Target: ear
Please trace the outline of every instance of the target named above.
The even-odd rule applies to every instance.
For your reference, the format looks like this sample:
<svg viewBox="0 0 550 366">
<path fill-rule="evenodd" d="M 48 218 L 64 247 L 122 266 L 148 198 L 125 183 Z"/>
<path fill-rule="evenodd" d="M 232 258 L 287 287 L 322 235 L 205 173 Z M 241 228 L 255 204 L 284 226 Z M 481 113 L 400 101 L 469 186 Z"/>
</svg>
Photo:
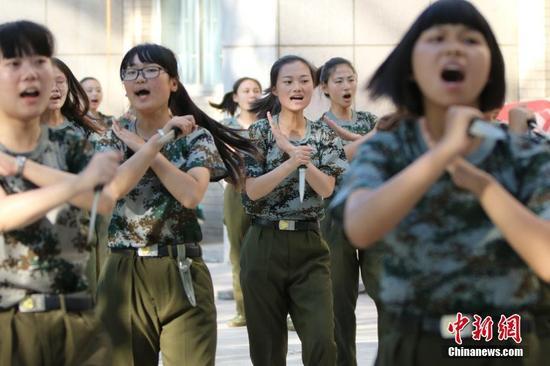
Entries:
<svg viewBox="0 0 550 366">
<path fill-rule="evenodd" d="M 275 86 L 271 88 L 271 94 L 275 96 L 278 96 L 278 92 L 277 91 L 276 86 Z"/>
<path fill-rule="evenodd" d="M 238 102 L 237 98 L 238 100 L 236 93 L 232 93 L 232 98 L 233 102 L 238 103 Z"/>
<path fill-rule="evenodd" d="M 177 91 L 178 87 L 178 80 L 175 78 L 171 78 L 170 81 L 170 88 L 171 92 L 173 92 Z"/>
<path fill-rule="evenodd" d="M 320 87 L 321 92 L 326 96 L 328 96 L 328 89 L 327 84 L 323 83 L 319 85 Z"/>
</svg>

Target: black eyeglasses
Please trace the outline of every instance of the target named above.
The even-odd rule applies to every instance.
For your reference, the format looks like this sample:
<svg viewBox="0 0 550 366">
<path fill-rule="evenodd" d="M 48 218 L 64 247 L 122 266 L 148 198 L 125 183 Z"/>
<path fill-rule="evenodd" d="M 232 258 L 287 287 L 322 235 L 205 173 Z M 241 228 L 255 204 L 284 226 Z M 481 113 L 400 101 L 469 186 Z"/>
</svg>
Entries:
<svg viewBox="0 0 550 366">
<path fill-rule="evenodd" d="M 122 76 L 122 81 L 132 81 L 138 79 L 140 72 L 146 80 L 157 78 L 164 69 L 158 66 L 148 66 L 140 69 L 132 68 L 128 68 L 123 71 Z"/>
</svg>

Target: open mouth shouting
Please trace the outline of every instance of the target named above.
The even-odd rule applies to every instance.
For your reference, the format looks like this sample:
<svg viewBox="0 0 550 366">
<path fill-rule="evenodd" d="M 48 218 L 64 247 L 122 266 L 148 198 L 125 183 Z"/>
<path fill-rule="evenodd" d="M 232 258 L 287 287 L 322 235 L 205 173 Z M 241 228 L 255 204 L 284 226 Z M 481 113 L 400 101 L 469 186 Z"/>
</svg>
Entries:
<svg viewBox="0 0 550 366">
<path fill-rule="evenodd" d="M 290 96 L 290 100 L 294 102 L 302 102 L 304 100 L 304 96 L 302 95 L 292 95 L 294 96 Z"/>
<path fill-rule="evenodd" d="M 342 97 L 344 101 L 349 102 L 353 101 L 352 100 L 352 94 L 350 93 L 345 93 Z"/>
<path fill-rule="evenodd" d="M 458 84 L 462 83 L 465 79 L 465 73 L 462 67 L 458 65 L 454 64 L 447 64 L 441 72 L 441 78 L 445 83 L 452 84 Z"/>
<path fill-rule="evenodd" d="M 36 98 L 40 96 L 40 92 L 39 92 L 38 88 L 30 87 L 31 88 L 27 88 L 20 93 L 20 96 L 21 98 L 30 99 Z"/>
<path fill-rule="evenodd" d="M 143 88 L 135 91 L 134 94 L 141 99 L 145 98 L 150 95 L 150 91 L 147 89 Z"/>
</svg>

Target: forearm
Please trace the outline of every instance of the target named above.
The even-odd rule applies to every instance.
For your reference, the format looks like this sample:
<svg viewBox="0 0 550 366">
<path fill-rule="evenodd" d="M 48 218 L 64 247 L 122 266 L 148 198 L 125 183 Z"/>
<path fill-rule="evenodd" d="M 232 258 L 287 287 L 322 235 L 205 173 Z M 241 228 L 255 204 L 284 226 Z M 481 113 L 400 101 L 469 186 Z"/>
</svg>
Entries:
<svg viewBox="0 0 550 366">
<path fill-rule="evenodd" d="M 40 187 L 46 187 L 58 184 L 68 179 L 76 177 L 77 175 L 37 163 L 31 160 L 27 160 L 23 172 L 24 178 Z M 73 205 L 85 209 L 90 210 L 93 202 L 93 191 L 85 191 L 71 198 L 69 202 Z M 101 195 L 98 205 L 98 212 L 102 214 L 109 214 L 113 209 L 115 202 L 108 195 L 102 194 Z"/>
<path fill-rule="evenodd" d="M 312 164 L 310 163 L 307 168 L 305 177 L 307 182 L 315 192 L 324 198 L 329 197 L 333 193 L 335 184 L 335 178 L 324 173 Z"/>
<path fill-rule="evenodd" d="M 287 160 L 277 168 L 261 176 L 253 178 L 246 178 L 246 193 L 251 200 L 257 200 L 269 194 L 289 175 L 297 168 L 291 164 Z"/>
<path fill-rule="evenodd" d="M 42 188 L 38 188 L 30 191 L 3 196 L 0 200 L 0 232 L 4 232 L 21 228 L 31 224 L 47 214 L 52 209 L 62 204 L 67 202 L 75 195 L 81 192 L 77 176 L 72 176 L 58 183 Z"/>
<path fill-rule="evenodd" d="M 152 169 L 161 182 L 174 198 L 185 207 L 191 209 L 197 207 L 197 206 L 203 198 L 206 191 L 207 185 L 203 187 L 192 175 L 182 171 L 168 161 L 165 157 L 158 153 L 151 165 Z"/>
<path fill-rule="evenodd" d="M 344 228 L 351 242 L 358 247 L 366 247 L 374 243 L 385 235 L 395 227 L 411 210 L 415 206 L 425 193 L 442 174 L 447 164 L 452 158 L 450 154 L 444 151 L 440 147 L 436 147 L 425 154 L 399 173 L 375 190 L 359 189 L 353 192 L 347 199 L 344 211 Z"/>
<path fill-rule="evenodd" d="M 545 281 L 550 283 L 550 221 L 538 217 L 518 201 L 496 181 L 490 177 L 489 183 L 483 188 L 479 194 L 480 203 L 491 220 L 500 230 L 509 244 L 524 260 L 534 271 L 537 275 Z"/>
<path fill-rule="evenodd" d="M 350 143 L 344 146 L 344 149 L 347 160 L 350 161 L 352 160 L 360 145 L 370 138 L 375 134 L 375 129 L 371 130 L 371 131 Z"/>
</svg>

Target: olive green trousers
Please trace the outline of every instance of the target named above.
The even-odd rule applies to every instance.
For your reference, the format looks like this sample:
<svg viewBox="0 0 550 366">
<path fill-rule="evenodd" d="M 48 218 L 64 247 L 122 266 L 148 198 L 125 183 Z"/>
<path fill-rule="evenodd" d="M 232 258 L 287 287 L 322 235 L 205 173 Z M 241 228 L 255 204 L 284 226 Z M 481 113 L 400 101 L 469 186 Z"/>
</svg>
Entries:
<svg viewBox="0 0 550 366">
<path fill-rule="evenodd" d="M 250 225 L 250 218 L 245 212 L 242 202 L 241 193 L 236 191 L 234 184 L 227 184 L 224 193 L 224 222 L 226 226 L 230 245 L 230 260 L 232 267 L 232 274 L 234 298 L 236 303 L 236 310 L 238 315 L 244 315 L 244 311 L 243 296 L 240 284 L 240 254 L 242 242 L 247 231 Z"/>
<path fill-rule="evenodd" d="M 109 336 L 93 310 L 81 312 L 67 312 L 63 309 L 44 312 L 22 313 L 14 308 L 0 311 L 0 365 L 29 366 L 105 366 L 111 365 L 112 350 Z"/>
<path fill-rule="evenodd" d="M 116 366 L 157 366 L 159 352 L 161 352 L 164 366 L 177 366 L 214 365 L 215 359 L 217 331 L 216 318 L 212 281 L 208 269 L 201 258 L 194 258 L 191 269 L 197 305 L 192 307 L 186 296 L 175 259 L 170 257 L 154 258 L 146 258 L 117 253 L 111 253 L 107 258 L 98 283 L 98 311 L 111 337 L 113 345 L 113 361 Z"/>
<path fill-rule="evenodd" d="M 334 331 L 331 284 L 330 279 L 330 263 L 328 247 L 315 230 L 299 231 L 282 231 L 252 224 L 246 235 L 241 252 L 241 284 L 243 291 L 251 358 L 255 366 L 277 366 L 286 364 L 288 334 L 286 318 L 289 312 L 302 344 L 302 359 L 305 366 L 334 366 L 336 361 L 336 346 L 334 340 Z"/>
</svg>

